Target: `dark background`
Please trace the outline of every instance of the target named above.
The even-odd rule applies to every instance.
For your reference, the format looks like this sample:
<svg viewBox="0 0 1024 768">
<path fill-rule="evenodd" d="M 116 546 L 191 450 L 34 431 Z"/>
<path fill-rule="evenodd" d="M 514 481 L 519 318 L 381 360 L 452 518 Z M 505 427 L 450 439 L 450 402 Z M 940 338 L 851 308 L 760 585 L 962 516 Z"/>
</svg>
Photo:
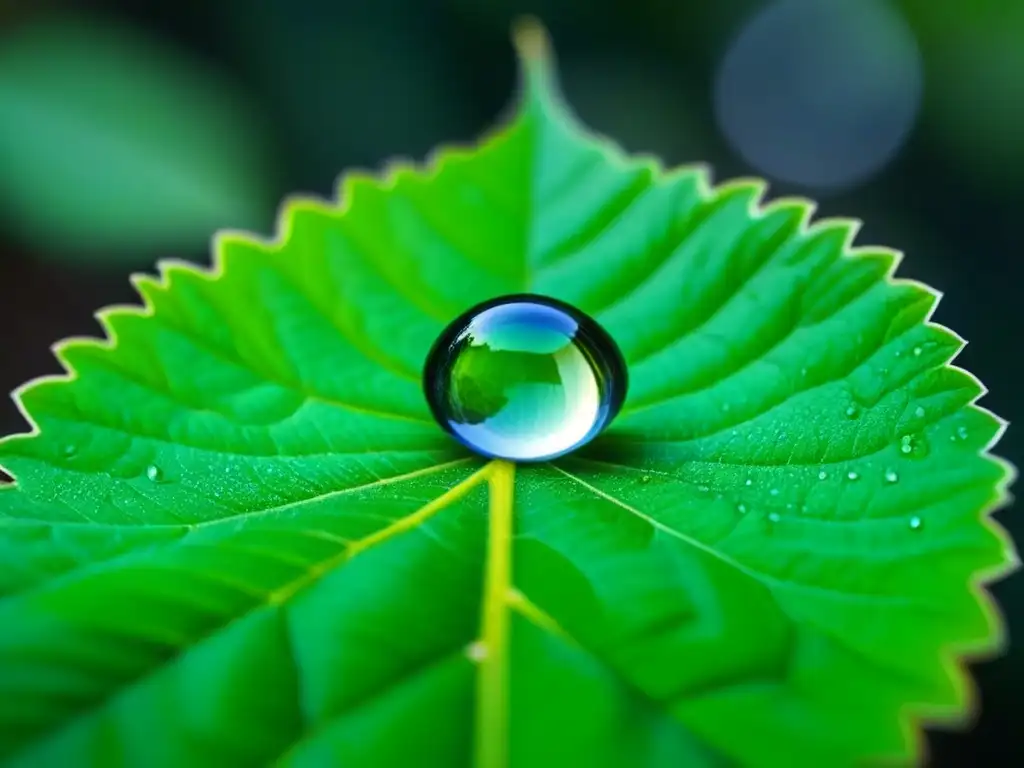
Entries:
<svg viewBox="0 0 1024 768">
<path fill-rule="evenodd" d="M 1021 420 L 1021 223 L 1024 200 L 1024 4 L 1018 0 L 856 0 L 871 18 L 851 16 L 850 0 L 832 17 L 799 0 L 672 0 L 371 0 L 100 1 L 0 0 L 0 325 L 0 390 L 9 391 L 31 377 L 59 371 L 48 346 L 64 336 L 99 333 L 91 313 L 105 305 L 135 300 L 127 276 L 168 255 L 207 263 L 207 240 L 216 226 L 233 225 L 270 233 L 277 201 L 293 191 L 329 196 L 339 171 L 355 166 L 375 168 L 395 155 L 422 159 L 436 144 L 473 140 L 503 112 L 515 88 L 515 64 L 508 35 L 510 21 L 526 10 L 539 16 L 554 37 L 565 93 L 586 122 L 635 151 L 654 151 L 671 164 L 707 160 L 719 179 L 756 173 L 773 179 L 772 195 L 801 193 L 821 200 L 820 213 L 864 218 L 860 243 L 882 243 L 907 252 L 900 272 L 946 292 L 935 318 L 971 341 L 958 360 L 991 388 L 983 403 L 1012 422 Z M 983 707 L 972 731 L 931 735 L 931 765 L 1024 765 L 1020 715 L 1024 694 L 1024 649 L 975 666 Z M 993 587 L 1013 637 L 1024 634 L 1024 577 L 1017 574 Z M 190 168 L 216 168 L 216 175 L 194 183 L 219 192 L 207 200 L 188 190 Z M 0 435 L 25 428 L 12 402 L 0 402 Z M 1024 438 L 1011 427 L 998 453 L 1020 465 Z M 106 78 L 106 99 L 89 105 L 92 78 Z M 1024 529 L 1011 507 L 997 516 L 1019 538 Z M 97 62 L 112 56 L 116 66 L 96 75 Z"/>
</svg>

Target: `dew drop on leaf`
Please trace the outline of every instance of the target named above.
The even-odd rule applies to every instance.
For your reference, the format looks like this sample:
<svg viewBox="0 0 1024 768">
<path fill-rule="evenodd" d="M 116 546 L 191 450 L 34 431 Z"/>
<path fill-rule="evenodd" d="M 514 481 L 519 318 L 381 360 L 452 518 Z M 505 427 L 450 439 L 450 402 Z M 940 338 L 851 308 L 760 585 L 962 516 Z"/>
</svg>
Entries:
<svg viewBox="0 0 1024 768">
<path fill-rule="evenodd" d="M 919 357 L 922 353 L 922 351 L 923 351 L 921 347 L 916 347 L 913 349 L 913 353 L 915 357 Z"/>
<path fill-rule="evenodd" d="M 823 470 L 818 472 L 818 478 L 819 480 L 823 480 L 827 479 L 828 475 L 826 471 Z"/>
<path fill-rule="evenodd" d="M 918 418 L 923 418 L 925 415 L 925 409 L 921 406 L 917 406 L 915 410 L 915 416 Z"/>
<path fill-rule="evenodd" d="M 897 472 L 891 469 L 887 469 L 884 475 L 886 482 L 894 484 L 898 482 L 899 478 Z"/>
<path fill-rule="evenodd" d="M 601 432 L 617 414 L 626 395 L 627 377 L 626 365 L 615 342 L 594 320 L 567 304 L 542 296 L 522 294 L 503 297 L 480 304 L 458 317 L 444 330 L 429 353 L 424 370 L 424 387 L 427 400 L 437 422 L 467 447 L 484 456 L 521 461 L 540 461 L 560 456 L 582 446 Z"/>
<path fill-rule="evenodd" d="M 775 512 L 770 512 L 767 517 L 770 523 L 778 523 L 781 519 L 779 514 Z"/>
<path fill-rule="evenodd" d="M 146 469 L 146 477 L 152 482 L 157 483 L 162 481 L 164 474 L 161 468 L 156 465 L 149 465 Z"/>
<path fill-rule="evenodd" d="M 753 481 L 750 477 L 745 480 L 745 485 L 749 487 L 753 485 Z"/>
<path fill-rule="evenodd" d="M 927 439 L 921 434 L 909 434 L 901 437 L 899 449 L 901 454 L 905 457 L 912 458 L 922 458 L 928 455 L 929 451 L 929 447 Z"/>
<path fill-rule="evenodd" d="M 909 527 L 913 530 L 918 530 L 922 528 L 923 522 L 920 517 L 915 515 L 909 518 Z"/>
<path fill-rule="evenodd" d="M 72 444 L 68 444 L 62 447 L 62 455 L 66 458 L 70 458 L 74 457 L 77 453 L 77 447 Z"/>
<path fill-rule="evenodd" d="M 642 483 L 647 484 L 651 481 L 651 477 L 648 475 L 644 475 L 640 478 Z"/>
<path fill-rule="evenodd" d="M 847 474 L 848 479 L 852 481 L 855 481 L 859 479 L 859 474 L 855 471 L 850 470 Z"/>
<path fill-rule="evenodd" d="M 747 510 L 746 504 L 740 503 L 736 506 L 737 511 L 741 514 L 746 514 Z"/>
<path fill-rule="evenodd" d="M 968 432 L 965 426 L 959 426 L 956 431 L 957 436 L 962 440 L 966 440 L 968 436 Z"/>
<path fill-rule="evenodd" d="M 487 657 L 487 647 L 483 642 L 477 641 L 469 645 L 466 649 L 466 656 L 471 660 L 477 662 L 483 662 Z"/>
<path fill-rule="evenodd" d="M 779 489 L 777 488 L 773 488 L 768 492 L 773 496 L 777 496 L 779 493 Z"/>
<path fill-rule="evenodd" d="M 859 408 L 855 405 L 850 405 L 845 409 L 845 414 L 848 419 L 855 419 L 859 417 L 860 413 Z"/>
</svg>

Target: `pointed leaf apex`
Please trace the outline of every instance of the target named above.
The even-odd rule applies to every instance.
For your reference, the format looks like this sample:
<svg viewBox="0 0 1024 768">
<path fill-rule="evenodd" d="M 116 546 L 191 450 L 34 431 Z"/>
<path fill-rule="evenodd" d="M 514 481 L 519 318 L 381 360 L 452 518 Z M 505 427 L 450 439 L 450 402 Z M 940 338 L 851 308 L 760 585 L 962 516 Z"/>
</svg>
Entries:
<svg viewBox="0 0 1024 768">
<path fill-rule="evenodd" d="M 554 58 L 549 35 L 543 25 L 534 17 L 526 16 L 518 19 L 512 24 L 512 40 L 518 55 L 523 90 L 522 99 L 524 104 L 541 103 L 549 106 L 558 102 L 558 89 Z"/>
</svg>

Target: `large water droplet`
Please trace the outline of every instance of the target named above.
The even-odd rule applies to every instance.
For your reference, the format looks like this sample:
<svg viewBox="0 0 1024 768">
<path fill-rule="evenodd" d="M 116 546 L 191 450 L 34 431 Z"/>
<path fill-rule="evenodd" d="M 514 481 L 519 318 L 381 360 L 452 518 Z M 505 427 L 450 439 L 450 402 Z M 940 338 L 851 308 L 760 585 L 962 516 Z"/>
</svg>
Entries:
<svg viewBox="0 0 1024 768">
<path fill-rule="evenodd" d="M 485 456 L 522 461 L 542 461 L 562 455 L 587 443 L 610 423 L 624 402 L 627 386 L 627 369 L 615 341 L 593 320 L 571 306 L 546 297 L 524 294 L 490 300 L 467 311 L 448 326 L 430 351 L 424 371 L 424 386 L 428 403 L 439 424 L 470 449 Z"/>
<path fill-rule="evenodd" d="M 146 469 L 146 477 L 152 482 L 157 483 L 163 481 L 164 474 L 161 468 L 154 464 L 155 465 L 149 465 Z"/>
</svg>

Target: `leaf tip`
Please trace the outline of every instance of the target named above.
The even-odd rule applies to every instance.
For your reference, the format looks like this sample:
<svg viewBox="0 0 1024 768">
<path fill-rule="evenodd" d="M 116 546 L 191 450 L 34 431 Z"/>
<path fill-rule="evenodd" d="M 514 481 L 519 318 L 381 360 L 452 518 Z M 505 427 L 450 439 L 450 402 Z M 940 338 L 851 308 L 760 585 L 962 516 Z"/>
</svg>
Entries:
<svg viewBox="0 0 1024 768">
<path fill-rule="evenodd" d="M 513 44 L 518 56 L 522 82 L 524 102 L 537 101 L 549 102 L 557 100 L 558 88 L 556 82 L 554 56 L 550 36 L 542 23 L 534 16 L 522 16 L 513 21 L 511 34 Z"/>
<path fill-rule="evenodd" d="M 513 42 L 521 60 L 527 65 L 545 64 L 551 58 L 551 51 L 550 38 L 545 27 L 536 17 L 526 15 L 513 20 L 512 29 Z"/>
</svg>

